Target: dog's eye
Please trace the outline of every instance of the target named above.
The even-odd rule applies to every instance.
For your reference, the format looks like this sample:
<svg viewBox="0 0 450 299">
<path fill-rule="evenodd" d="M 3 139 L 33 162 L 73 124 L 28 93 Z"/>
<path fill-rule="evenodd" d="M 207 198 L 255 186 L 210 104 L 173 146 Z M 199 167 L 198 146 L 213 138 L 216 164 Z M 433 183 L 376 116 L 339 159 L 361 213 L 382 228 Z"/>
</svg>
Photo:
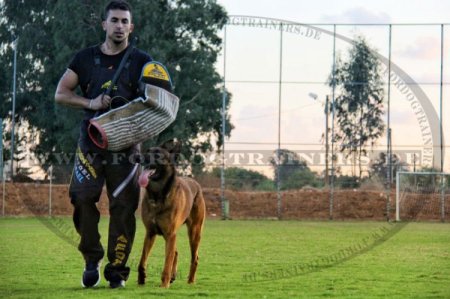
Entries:
<svg viewBox="0 0 450 299">
<path fill-rule="evenodd" d="M 142 155 L 141 156 L 141 160 L 140 164 L 145 165 L 143 166 L 154 165 L 162 165 L 166 163 L 166 158 L 164 154 L 159 152 L 147 152 L 146 154 Z"/>
</svg>

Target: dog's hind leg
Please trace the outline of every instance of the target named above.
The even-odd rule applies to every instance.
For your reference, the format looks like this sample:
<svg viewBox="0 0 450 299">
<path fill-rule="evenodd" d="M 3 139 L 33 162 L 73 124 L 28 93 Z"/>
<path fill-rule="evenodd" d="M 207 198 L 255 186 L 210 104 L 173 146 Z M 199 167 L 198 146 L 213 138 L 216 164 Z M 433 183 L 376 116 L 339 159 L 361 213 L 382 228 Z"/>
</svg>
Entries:
<svg viewBox="0 0 450 299">
<path fill-rule="evenodd" d="M 191 284 L 195 282 L 195 274 L 198 266 L 198 262 L 199 258 L 198 256 L 199 242 L 200 244 L 202 226 L 197 223 L 195 223 L 188 227 L 188 233 L 190 245 L 191 253 L 191 259 L 190 270 L 188 279 L 188 283 Z"/>
<path fill-rule="evenodd" d="M 188 235 L 190 244 L 191 254 L 191 260 L 190 271 L 188 279 L 188 283 L 191 284 L 195 282 L 195 276 L 199 261 L 198 252 L 206 211 L 205 203 L 202 192 L 199 191 L 195 199 L 195 203 L 191 212 L 190 218 L 187 222 L 188 230 Z"/>
<path fill-rule="evenodd" d="M 144 243 L 140 262 L 138 268 L 138 284 L 145 284 L 146 275 L 147 261 L 152 248 L 154 244 L 156 238 L 156 234 L 150 234 L 146 231 L 146 236 L 144 240 Z"/>
</svg>

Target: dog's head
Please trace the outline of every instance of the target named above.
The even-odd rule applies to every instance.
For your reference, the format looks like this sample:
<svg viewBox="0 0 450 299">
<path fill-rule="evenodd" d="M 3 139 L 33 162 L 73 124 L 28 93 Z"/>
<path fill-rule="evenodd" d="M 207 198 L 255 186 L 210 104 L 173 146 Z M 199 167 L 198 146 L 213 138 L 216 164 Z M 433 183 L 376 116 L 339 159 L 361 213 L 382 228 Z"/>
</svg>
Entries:
<svg viewBox="0 0 450 299">
<path fill-rule="evenodd" d="M 145 189 L 149 184 L 149 182 L 159 182 L 163 183 L 171 177 L 175 175 L 177 158 L 180 152 L 181 147 L 181 143 L 171 140 L 170 140 L 157 147 L 153 147 L 147 150 L 147 151 L 143 156 L 141 163 L 144 167 L 144 169 L 141 174 L 139 178 L 139 185 Z"/>
</svg>

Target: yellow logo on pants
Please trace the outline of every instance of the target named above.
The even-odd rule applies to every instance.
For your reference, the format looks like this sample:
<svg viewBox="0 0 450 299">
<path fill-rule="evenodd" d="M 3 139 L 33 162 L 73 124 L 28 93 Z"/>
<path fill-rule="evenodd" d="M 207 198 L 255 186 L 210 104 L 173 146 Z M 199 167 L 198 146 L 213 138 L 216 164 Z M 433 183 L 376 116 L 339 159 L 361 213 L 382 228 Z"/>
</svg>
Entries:
<svg viewBox="0 0 450 299">
<path fill-rule="evenodd" d="M 117 243 L 115 249 L 115 259 L 113 263 L 113 266 L 115 266 L 123 264 L 123 260 L 125 259 L 126 255 L 125 251 L 128 241 L 123 234 L 117 238 Z"/>
</svg>

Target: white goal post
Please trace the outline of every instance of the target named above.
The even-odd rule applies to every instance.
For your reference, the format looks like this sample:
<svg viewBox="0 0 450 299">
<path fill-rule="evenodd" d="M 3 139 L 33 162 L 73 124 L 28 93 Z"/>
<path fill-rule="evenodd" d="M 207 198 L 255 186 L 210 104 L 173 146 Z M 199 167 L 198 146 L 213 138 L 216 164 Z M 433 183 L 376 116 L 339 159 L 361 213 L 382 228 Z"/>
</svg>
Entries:
<svg viewBox="0 0 450 299">
<path fill-rule="evenodd" d="M 396 175 L 396 221 L 421 220 L 440 220 L 444 222 L 450 210 L 446 205 L 446 201 L 450 200 L 450 173 L 432 172 L 405 172 L 399 171 Z"/>
</svg>

